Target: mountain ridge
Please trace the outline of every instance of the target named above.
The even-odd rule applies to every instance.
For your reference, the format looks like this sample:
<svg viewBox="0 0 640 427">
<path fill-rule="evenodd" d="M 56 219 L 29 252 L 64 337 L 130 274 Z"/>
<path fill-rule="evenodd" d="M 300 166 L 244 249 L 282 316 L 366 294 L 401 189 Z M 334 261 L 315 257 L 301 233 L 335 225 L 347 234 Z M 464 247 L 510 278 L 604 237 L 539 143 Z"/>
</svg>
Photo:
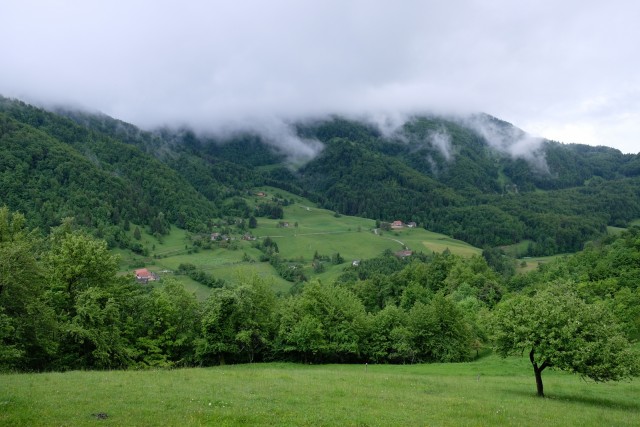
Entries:
<svg viewBox="0 0 640 427">
<path fill-rule="evenodd" d="M 91 200 L 107 200 L 100 212 L 98 202 L 73 209 L 56 209 L 56 195 L 48 195 L 51 213 L 44 219 L 32 194 L 13 185 L 0 203 L 24 212 L 36 226 L 50 227 L 69 215 L 85 219 L 81 223 L 92 228 L 112 228 L 110 244 L 126 245 L 116 231 L 129 221 L 152 227 L 161 234 L 169 223 L 198 232 L 206 232 L 213 218 L 249 216 L 253 214 L 241 199 L 259 185 L 271 185 L 309 198 L 321 206 L 341 213 L 388 221 L 400 218 L 485 248 L 530 240 L 529 254 L 548 254 L 578 250 L 585 242 L 605 232 L 608 225 L 623 226 L 640 215 L 640 155 L 623 154 L 614 148 L 567 144 L 532 138 L 511 124 L 486 114 L 463 118 L 414 116 L 394 130 L 385 132 L 371 123 L 337 116 L 294 123 L 280 141 L 273 134 L 266 138 L 253 131 L 223 137 L 197 133 L 187 128 L 146 131 L 111 117 L 74 110 L 46 111 L 15 100 L 0 98 L 3 149 L 8 159 L 22 148 L 3 141 L 17 138 L 10 128 L 20 125 L 23 132 L 45 145 L 60 146 L 77 154 L 72 160 L 87 170 L 102 171 L 109 187 L 123 186 L 122 195 L 113 200 L 95 188 L 82 188 Z M 297 143 L 322 144 L 322 150 L 303 164 L 293 162 L 285 147 L 292 137 Z M 44 172 L 36 163 L 22 162 L 22 166 L 41 181 L 52 178 L 53 192 L 63 193 L 64 181 Z M 12 172 L 16 165 L 5 162 L 0 170 L 6 183 L 19 182 L 19 177 Z"/>
</svg>

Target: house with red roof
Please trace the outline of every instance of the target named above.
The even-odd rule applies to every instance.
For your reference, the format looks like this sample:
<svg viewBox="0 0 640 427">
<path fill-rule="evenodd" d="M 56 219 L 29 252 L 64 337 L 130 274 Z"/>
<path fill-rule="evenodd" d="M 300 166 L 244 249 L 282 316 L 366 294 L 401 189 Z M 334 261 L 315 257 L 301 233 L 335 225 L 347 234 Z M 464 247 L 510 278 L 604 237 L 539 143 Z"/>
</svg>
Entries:
<svg viewBox="0 0 640 427">
<path fill-rule="evenodd" d="M 154 273 L 145 268 L 141 268 L 143 269 L 136 269 L 134 272 L 136 279 L 139 283 L 147 283 L 150 281 L 154 281 L 158 279 L 157 275 Z"/>
</svg>

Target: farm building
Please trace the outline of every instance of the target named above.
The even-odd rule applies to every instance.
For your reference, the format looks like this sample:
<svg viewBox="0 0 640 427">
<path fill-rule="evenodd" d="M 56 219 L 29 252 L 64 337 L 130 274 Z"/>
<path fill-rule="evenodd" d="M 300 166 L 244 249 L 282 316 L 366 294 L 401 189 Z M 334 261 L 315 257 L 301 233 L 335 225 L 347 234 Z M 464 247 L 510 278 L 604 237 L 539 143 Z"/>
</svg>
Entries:
<svg viewBox="0 0 640 427">
<path fill-rule="evenodd" d="M 400 251 L 395 252 L 395 256 L 399 258 L 403 258 L 411 256 L 413 253 L 413 251 L 409 250 L 404 250 Z"/>
<path fill-rule="evenodd" d="M 135 276 L 137 281 L 140 283 L 147 283 L 150 281 L 154 281 L 158 279 L 158 276 L 154 273 L 145 268 L 141 268 L 143 269 L 138 269 L 134 271 Z"/>
</svg>

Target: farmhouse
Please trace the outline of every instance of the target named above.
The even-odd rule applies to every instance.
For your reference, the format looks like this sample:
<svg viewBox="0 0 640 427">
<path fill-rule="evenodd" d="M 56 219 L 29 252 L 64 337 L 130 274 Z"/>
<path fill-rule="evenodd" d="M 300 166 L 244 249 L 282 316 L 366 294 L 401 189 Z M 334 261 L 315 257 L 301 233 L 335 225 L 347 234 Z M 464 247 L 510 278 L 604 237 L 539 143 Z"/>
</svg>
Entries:
<svg viewBox="0 0 640 427">
<path fill-rule="evenodd" d="M 410 222 L 406 225 L 410 228 L 414 228 L 417 227 L 417 223 L 412 221 L 413 222 Z"/>
<path fill-rule="evenodd" d="M 154 273 L 150 272 L 148 269 L 144 268 L 140 269 L 136 269 L 134 272 L 136 279 L 139 283 L 143 283 L 145 284 L 149 282 L 150 281 L 154 281 L 158 279 L 158 276 Z"/>
<path fill-rule="evenodd" d="M 400 250 L 402 251 L 397 251 L 395 254 L 396 257 L 401 258 L 405 258 L 410 256 L 414 253 L 410 250 Z"/>
<path fill-rule="evenodd" d="M 397 220 L 391 223 L 391 228 L 394 229 L 402 229 L 404 226 L 403 222 L 399 220 Z"/>
</svg>

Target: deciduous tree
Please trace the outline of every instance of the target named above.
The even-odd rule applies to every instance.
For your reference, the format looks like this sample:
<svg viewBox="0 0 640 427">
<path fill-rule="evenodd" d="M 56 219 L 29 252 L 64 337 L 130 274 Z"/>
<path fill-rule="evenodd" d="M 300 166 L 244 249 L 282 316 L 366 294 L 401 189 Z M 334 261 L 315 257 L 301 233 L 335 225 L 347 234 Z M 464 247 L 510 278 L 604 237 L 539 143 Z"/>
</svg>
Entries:
<svg viewBox="0 0 640 427">
<path fill-rule="evenodd" d="M 588 304 L 578 297 L 571 287 L 571 283 L 555 283 L 546 288 L 538 291 L 532 296 L 523 295 L 501 302 L 496 308 L 493 321 L 496 351 L 502 356 L 527 354 L 534 370 L 538 396 L 544 396 L 542 372 L 548 367 L 579 374 L 597 381 L 619 380 L 639 374 L 639 359 L 637 354 L 632 351 L 627 340 L 613 317 L 603 304 L 599 303 Z"/>
</svg>

